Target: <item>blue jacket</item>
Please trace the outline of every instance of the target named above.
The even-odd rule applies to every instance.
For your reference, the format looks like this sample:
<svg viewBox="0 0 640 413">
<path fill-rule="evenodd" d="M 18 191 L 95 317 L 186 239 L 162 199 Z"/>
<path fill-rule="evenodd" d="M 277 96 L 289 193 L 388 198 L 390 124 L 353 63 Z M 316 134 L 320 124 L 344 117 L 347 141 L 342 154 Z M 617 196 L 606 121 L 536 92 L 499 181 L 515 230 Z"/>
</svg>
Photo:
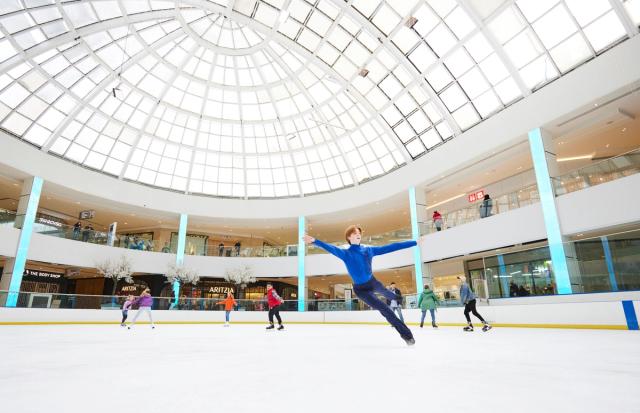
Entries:
<svg viewBox="0 0 640 413">
<path fill-rule="evenodd" d="M 475 294 L 472 292 L 467 283 L 463 283 L 460 287 L 460 299 L 463 304 L 467 304 L 468 303 L 476 298 Z"/>
<path fill-rule="evenodd" d="M 316 239 L 314 244 L 342 260 L 346 264 L 347 270 L 353 281 L 354 285 L 362 284 L 370 280 L 373 276 L 371 264 L 373 256 L 380 255 L 411 247 L 418 245 L 415 240 L 405 241 L 377 247 L 351 244 L 347 249 L 340 248 Z"/>
</svg>

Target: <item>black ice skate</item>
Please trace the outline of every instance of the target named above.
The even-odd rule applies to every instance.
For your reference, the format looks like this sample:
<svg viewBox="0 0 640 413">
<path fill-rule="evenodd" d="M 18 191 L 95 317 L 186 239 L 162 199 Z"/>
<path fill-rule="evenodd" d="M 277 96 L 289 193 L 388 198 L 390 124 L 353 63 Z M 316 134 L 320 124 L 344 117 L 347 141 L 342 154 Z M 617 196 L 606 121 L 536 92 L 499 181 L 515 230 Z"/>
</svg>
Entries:
<svg viewBox="0 0 640 413">
<path fill-rule="evenodd" d="M 469 332 L 473 332 L 474 330 L 473 326 L 471 325 L 467 325 L 467 326 L 463 328 L 463 331 Z"/>
<path fill-rule="evenodd" d="M 411 338 L 403 338 L 408 346 L 413 346 L 415 344 L 415 340 L 412 336 Z"/>
<path fill-rule="evenodd" d="M 278 330 L 283 330 L 284 328 L 284 327 L 281 323 L 277 329 Z"/>
<path fill-rule="evenodd" d="M 272 324 L 267 327 L 266 326 L 266 330 L 272 330 L 276 327 Z"/>
<path fill-rule="evenodd" d="M 482 331 L 485 332 L 489 331 L 489 330 L 493 327 L 487 323 L 484 323 L 483 328 L 482 326 Z"/>
<path fill-rule="evenodd" d="M 438 328 L 438 325 L 434 322 L 433 324 L 432 322 L 432 327 L 436 329 Z"/>
</svg>

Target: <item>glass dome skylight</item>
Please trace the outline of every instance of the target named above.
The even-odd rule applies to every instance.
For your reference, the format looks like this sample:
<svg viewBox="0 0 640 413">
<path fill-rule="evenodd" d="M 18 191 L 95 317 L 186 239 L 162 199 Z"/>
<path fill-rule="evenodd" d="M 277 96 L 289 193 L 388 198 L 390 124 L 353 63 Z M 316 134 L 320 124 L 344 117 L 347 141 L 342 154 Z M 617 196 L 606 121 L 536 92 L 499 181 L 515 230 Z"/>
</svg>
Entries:
<svg viewBox="0 0 640 413">
<path fill-rule="evenodd" d="M 0 127 L 49 153 L 126 180 L 183 192 L 240 198 L 301 196 L 343 188 L 378 177 L 406 164 L 621 41 L 638 33 L 640 0 L 420 0 L 216 0 L 166 1 L 144 0 L 3 0 L 0 4 Z"/>
</svg>

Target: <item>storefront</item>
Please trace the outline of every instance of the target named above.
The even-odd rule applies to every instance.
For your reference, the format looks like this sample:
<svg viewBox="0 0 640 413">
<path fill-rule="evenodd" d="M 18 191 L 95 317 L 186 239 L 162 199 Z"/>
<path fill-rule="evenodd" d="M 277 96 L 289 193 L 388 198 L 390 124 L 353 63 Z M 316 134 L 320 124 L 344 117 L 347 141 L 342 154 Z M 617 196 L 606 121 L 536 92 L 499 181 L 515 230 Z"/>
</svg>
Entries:
<svg viewBox="0 0 640 413">
<path fill-rule="evenodd" d="M 20 294 L 18 300 L 18 307 L 40 307 L 45 308 L 53 306 L 58 308 L 61 298 L 55 295 L 66 292 L 67 282 L 68 280 L 64 277 L 64 273 L 53 272 L 27 268 L 24 272 L 20 291 L 32 294 Z"/>
<path fill-rule="evenodd" d="M 536 295 L 551 295 L 556 293 L 555 285 L 548 246 L 535 249 L 488 257 L 466 262 L 467 276 L 470 285 L 474 288 L 480 285 L 478 281 L 486 280 L 489 298 L 495 298 L 516 297 Z"/>
</svg>

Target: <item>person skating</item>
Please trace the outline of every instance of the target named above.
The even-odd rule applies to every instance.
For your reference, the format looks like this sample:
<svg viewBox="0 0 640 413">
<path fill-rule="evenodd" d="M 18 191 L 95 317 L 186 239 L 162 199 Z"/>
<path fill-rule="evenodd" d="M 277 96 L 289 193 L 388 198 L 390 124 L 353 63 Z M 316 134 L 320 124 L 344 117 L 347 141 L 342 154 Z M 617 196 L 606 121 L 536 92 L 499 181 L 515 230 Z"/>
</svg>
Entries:
<svg viewBox="0 0 640 413">
<path fill-rule="evenodd" d="M 397 315 L 404 324 L 404 320 L 402 312 L 402 294 L 400 290 L 396 286 L 395 282 L 391 282 L 388 289 L 396 295 L 396 298 L 391 300 L 387 299 L 387 303 L 390 307 Z"/>
<path fill-rule="evenodd" d="M 122 307 L 122 316 L 121 327 L 125 327 L 126 326 L 125 322 L 128 316 L 128 312 L 134 302 L 134 297 L 130 294 L 125 301 Z"/>
<path fill-rule="evenodd" d="M 156 329 L 152 318 L 151 308 L 153 304 L 153 299 L 151 296 L 149 288 L 146 288 L 139 297 L 135 299 L 133 305 L 138 305 L 139 307 L 137 312 L 132 321 L 128 327 L 129 330 L 135 323 L 138 317 L 144 312 L 148 314 L 152 329 Z"/>
<path fill-rule="evenodd" d="M 230 318 L 230 314 L 234 307 L 237 303 L 235 300 L 231 291 L 228 291 L 225 299 L 216 303 L 217 304 L 224 304 L 225 308 L 225 327 L 228 327 L 229 325 Z"/>
<path fill-rule="evenodd" d="M 267 301 L 269 309 L 268 316 L 270 325 L 265 329 L 270 330 L 275 329 L 273 320 L 274 316 L 277 320 L 279 325 L 277 330 L 283 330 L 284 328 L 279 312 L 279 307 L 284 301 L 277 293 L 270 282 L 267 285 Z"/>
<path fill-rule="evenodd" d="M 437 297 L 434 292 L 430 290 L 429 285 L 425 284 L 423 291 L 419 297 L 418 302 L 418 306 L 421 310 L 421 315 L 420 328 L 423 328 L 424 321 L 426 314 L 427 310 L 429 310 L 431 316 L 432 326 L 434 328 L 438 328 L 435 319 L 435 312 L 439 301 Z"/>
<path fill-rule="evenodd" d="M 465 306 L 464 310 L 464 314 L 466 318 L 468 325 L 462 329 L 469 332 L 475 331 L 472 324 L 469 313 L 473 313 L 483 324 L 482 330 L 486 332 L 492 328 L 476 310 L 476 297 L 466 282 L 466 277 L 462 276 L 456 277 L 461 281 L 460 290 L 460 300 Z"/>
<path fill-rule="evenodd" d="M 352 225 L 345 230 L 345 238 L 349 244 L 348 248 L 344 249 L 325 243 L 306 234 L 304 236 L 304 242 L 308 244 L 312 243 L 330 253 L 343 261 L 353 281 L 355 294 L 369 306 L 379 311 L 385 318 L 398 332 L 408 345 L 416 344 L 411 330 L 394 313 L 386 303 L 378 298 L 375 294 L 379 294 L 389 300 L 396 299 L 396 294 L 390 291 L 373 276 L 371 263 L 374 256 L 393 252 L 401 249 L 413 247 L 417 245 L 416 241 L 405 241 L 377 247 L 360 245 L 362 234 L 362 228 Z"/>
</svg>

